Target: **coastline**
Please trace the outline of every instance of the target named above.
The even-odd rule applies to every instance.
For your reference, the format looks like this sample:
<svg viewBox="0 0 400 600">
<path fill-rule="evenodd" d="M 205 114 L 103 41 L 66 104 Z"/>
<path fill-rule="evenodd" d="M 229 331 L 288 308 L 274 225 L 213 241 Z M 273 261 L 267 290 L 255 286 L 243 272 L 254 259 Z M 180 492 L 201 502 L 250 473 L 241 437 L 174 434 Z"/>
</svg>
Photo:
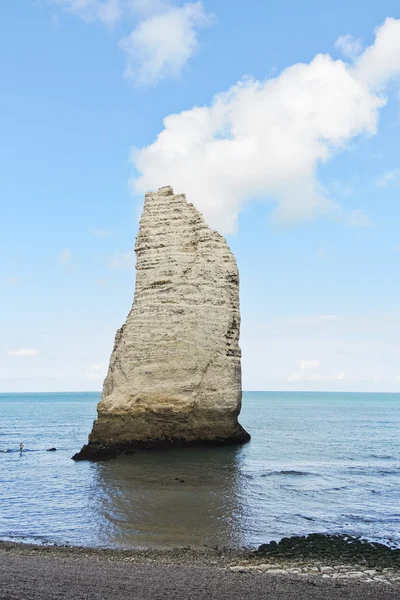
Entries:
<svg viewBox="0 0 400 600">
<path fill-rule="evenodd" d="M 382 570 L 380 577 L 366 578 L 359 575 L 345 577 L 344 566 L 337 566 L 333 572 L 324 570 L 330 566 L 308 558 L 301 567 L 299 561 L 291 560 L 268 561 L 245 549 L 210 548 L 202 550 L 179 548 L 172 550 L 105 550 L 65 546 L 37 546 L 8 542 L 0 542 L 0 598 L 6 600 L 16 599 L 21 600 L 51 600 L 55 598 L 95 600 L 139 598 L 143 600 L 164 599 L 168 600 L 183 599 L 199 600 L 205 598 L 217 600 L 241 600 L 245 597 L 260 600 L 271 597 L 275 600 L 309 600 L 323 598 L 327 600 L 342 600 L 347 597 L 356 600 L 371 599 L 394 600 L 399 598 L 400 578 Z M 300 568 L 304 571 L 295 572 Z"/>
</svg>

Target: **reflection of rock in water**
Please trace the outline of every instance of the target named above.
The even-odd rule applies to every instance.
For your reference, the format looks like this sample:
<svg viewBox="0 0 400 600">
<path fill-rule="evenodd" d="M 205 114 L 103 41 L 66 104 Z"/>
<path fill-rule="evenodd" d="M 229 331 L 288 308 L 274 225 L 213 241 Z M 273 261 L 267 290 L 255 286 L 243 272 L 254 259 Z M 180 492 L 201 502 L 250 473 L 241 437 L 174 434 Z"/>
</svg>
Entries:
<svg viewBox="0 0 400 600">
<path fill-rule="evenodd" d="M 244 543 L 244 536 L 241 500 L 240 450 L 233 447 L 215 449 L 173 449 L 166 451 L 154 451 L 140 452 L 132 458 L 122 458 L 98 466 L 98 487 L 101 491 L 96 500 L 106 524 L 104 544 L 115 546 L 156 546 L 160 547 L 214 545 L 238 546 Z"/>
</svg>

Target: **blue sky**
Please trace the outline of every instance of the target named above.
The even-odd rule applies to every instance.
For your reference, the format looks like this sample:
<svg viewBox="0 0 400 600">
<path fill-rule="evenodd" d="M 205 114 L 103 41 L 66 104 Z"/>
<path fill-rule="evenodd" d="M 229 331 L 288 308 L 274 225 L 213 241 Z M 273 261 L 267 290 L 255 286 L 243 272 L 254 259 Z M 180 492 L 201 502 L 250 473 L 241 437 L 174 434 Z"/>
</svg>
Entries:
<svg viewBox="0 0 400 600">
<path fill-rule="evenodd" d="M 241 278 L 243 389 L 400 391 L 399 224 L 400 210 L 400 11 L 398 2 L 383 0 L 324 3 L 315 0 L 271 2 L 134 0 L 30 0 L 1 6 L 0 189 L 2 216 L 0 223 L 0 286 L 2 313 L 0 324 L 0 391 L 100 390 L 116 332 L 131 307 L 134 284 L 134 246 L 143 191 L 171 184 L 195 203 L 213 226 L 226 235 L 239 263 Z"/>
</svg>

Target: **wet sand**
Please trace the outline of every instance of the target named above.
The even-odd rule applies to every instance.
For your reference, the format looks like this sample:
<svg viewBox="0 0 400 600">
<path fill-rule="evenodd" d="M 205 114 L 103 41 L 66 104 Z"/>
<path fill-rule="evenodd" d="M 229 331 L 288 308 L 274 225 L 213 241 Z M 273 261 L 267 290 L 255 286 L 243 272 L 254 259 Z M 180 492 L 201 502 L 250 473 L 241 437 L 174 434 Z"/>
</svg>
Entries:
<svg viewBox="0 0 400 600">
<path fill-rule="evenodd" d="M 171 551 L 142 551 L 96 550 L 66 547 L 42 547 L 2 542 L 0 546 L 0 599 L 5 600 L 52 600 L 56 599 L 93 600 L 133 599 L 148 600 L 198 600 L 202 599 L 221 600 L 267 600 L 311 600 L 316 599 L 337 600 L 350 599 L 397 600 L 400 596 L 400 584 L 370 580 L 366 582 L 356 579 L 325 579 L 322 574 L 276 574 L 270 571 L 240 571 L 237 566 L 248 560 L 249 552 L 245 550 L 220 550 L 212 549 L 201 551 L 186 549 L 179 549 Z"/>
</svg>

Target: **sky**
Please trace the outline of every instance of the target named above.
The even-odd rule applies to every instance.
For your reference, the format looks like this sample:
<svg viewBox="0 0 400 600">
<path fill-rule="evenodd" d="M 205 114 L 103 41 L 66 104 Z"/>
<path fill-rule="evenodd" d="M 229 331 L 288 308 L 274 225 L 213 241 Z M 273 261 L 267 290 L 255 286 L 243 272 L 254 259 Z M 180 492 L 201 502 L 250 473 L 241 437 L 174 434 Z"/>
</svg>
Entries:
<svg viewBox="0 0 400 600">
<path fill-rule="evenodd" d="M 243 389 L 248 390 L 288 390 L 400 392 L 400 235 L 400 8 L 398 0 L 337 0 L 334 4 L 311 0 L 283 0 L 279 2 L 224 0 L 30 0 L 2 3 L 0 10 L 0 140 L 0 392 L 100 391 L 117 329 L 124 321 L 132 303 L 135 277 L 133 248 L 145 192 L 169 184 L 195 204 L 210 225 L 226 236 L 239 264 L 241 287 Z"/>
</svg>

